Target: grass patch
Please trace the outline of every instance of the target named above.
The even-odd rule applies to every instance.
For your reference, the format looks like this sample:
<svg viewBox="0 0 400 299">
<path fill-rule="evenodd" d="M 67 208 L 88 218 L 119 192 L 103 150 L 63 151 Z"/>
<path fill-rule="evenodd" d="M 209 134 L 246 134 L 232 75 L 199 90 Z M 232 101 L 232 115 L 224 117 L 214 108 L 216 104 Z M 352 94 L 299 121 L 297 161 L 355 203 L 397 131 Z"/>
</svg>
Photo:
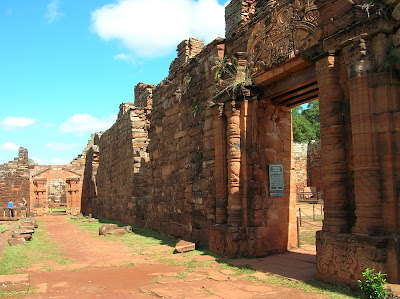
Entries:
<svg viewBox="0 0 400 299">
<path fill-rule="evenodd" d="M 81 228 L 90 232 L 92 232 L 99 237 L 111 241 L 117 241 L 122 242 L 128 247 L 132 248 L 135 253 L 139 253 L 144 250 L 160 245 L 168 245 L 174 247 L 176 243 L 176 239 L 167 235 L 165 235 L 147 228 L 141 228 L 132 226 L 132 233 L 128 233 L 124 235 L 106 236 L 98 236 L 98 231 L 100 227 L 104 224 L 109 223 L 114 223 L 121 227 L 128 225 L 120 222 L 103 219 L 99 219 L 99 222 L 83 222 L 79 220 L 70 220 Z M 171 254 L 173 249 L 171 247 Z"/>
<path fill-rule="evenodd" d="M 0 261 L 0 275 L 23 273 L 22 270 L 34 264 L 41 264 L 50 261 L 63 265 L 69 264 L 74 261 L 63 257 L 64 252 L 58 249 L 57 244 L 52 242 L 47 236 L 47 233 L 42 228 L 44 224 L 39 221 L 37 221 L 40 227 L 35 230 L 32 241 L 27 242 L 27 244 L 23 246 L 16 246 L 12 247 L 7 245 L 3 254 L 3 258 Z"/>
<path fill-rule="evenodd" d="M 6 230 L 7 226 L 8 225 L 0 225 L 0 233 L 5 230 Z"/>
<path fill-rule="evenodd" d="M 0 291 L 0 298 L 12 298 L 23 297 L 30 294 L 34 294 L 34 290 L 29 290 L 27 291 L 10 291 L 4 292 L 6 291 Z"/>
<path fill-rule="evenodd" d="M 240 276 L 244 275 L 249 276 L 257 272 L 249 267 L 251 266 L 247 264 L 240 266 L 233 266 L 228 264 L 228 263 L 225 262 L 221 264 L 221 268 L 224 270 L 229 270 L 234 272 L 235 273 L 231 275 L 234 276 Z"/>
<path fill-rule="evenodd" d="M 320 230 L 313 227 L 306 227 L 302 226 L 304 227 L 300 227 L 300 246 L 305 245 L 317 246 L 316 245 L 316 239 L 315 234 L 317 230 Z"/>
<path fill-rule="evenodd" d="M 265 283 L 282 286 L 286 287 L 300 290 L 311 293 L 316 293 L 321 294 L 330 298 L 339 299 L 358 298 L 358 293 L 353 291 L 346 287 L 337 285 L 333 285 L 322 282 L 315 279 L 311 281 L 305 282 L 298 281 L 292 280 L 270 273 L 266 273 L 269 279 L 265 280 L 260 280 L 255 278 L 251 280 L 256 280 Z"/>
</svg>

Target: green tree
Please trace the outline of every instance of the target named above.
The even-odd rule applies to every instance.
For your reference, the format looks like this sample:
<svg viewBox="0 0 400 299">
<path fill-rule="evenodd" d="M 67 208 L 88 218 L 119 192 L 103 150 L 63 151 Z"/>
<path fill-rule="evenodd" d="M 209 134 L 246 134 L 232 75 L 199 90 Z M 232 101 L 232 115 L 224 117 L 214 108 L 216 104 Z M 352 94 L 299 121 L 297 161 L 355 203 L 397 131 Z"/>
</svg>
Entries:
<svg viewBox="0 0 400 299">
<path fill-rule="evenodd" d="M 313 140 L 318 141 L 320 140 L 320 133 L 319 110 L 319 104 L 318 99 L 308 104 L 305 109 L 300 106 L 294 107 L 292 110 L 292 117 L 293 137 L 295 142 L 309 142 Z"/>
</svg>

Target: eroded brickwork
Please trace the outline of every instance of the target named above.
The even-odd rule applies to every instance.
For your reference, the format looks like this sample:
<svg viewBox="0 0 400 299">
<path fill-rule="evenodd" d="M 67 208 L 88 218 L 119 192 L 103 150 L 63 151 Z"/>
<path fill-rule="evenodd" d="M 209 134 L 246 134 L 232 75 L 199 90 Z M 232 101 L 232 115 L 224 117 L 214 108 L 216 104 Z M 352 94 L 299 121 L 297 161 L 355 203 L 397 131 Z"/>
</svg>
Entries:
<svg viewBox="0 0 400 299">
<path fill-rule="evenodd" d="M 148 115 L 150 112 L 150 108 L 136 108 L 133 103 L 124 103 L 120 105 L 120 109 L 116 123 L 108 130 L 102 134 L 98 141 L 98 163 L 97 160 L 97 153 L 93 152 L 91 158 L 92 162 L 88 161 L 85 177 L 89 177 L 90 171 L 94 172 L 98 164 L 96 177 L 97 197 L 95 197 L 95 189 L 90 194 L 94 196 L 88 200 L 96 202 L 91 210 L 97 216 L 123 221 L 127 223 L 142 225 L 146 222 L 146 204 L 142 204 L 146 202 L 148 190 L 142 187 L 147 179 L 147 174 L 146 167 L 141 167 L 142 164 L 148 163 L 148 155 L 147 151 L 148 141 Z M 94 188 L 86 185 L 86 190 Z M 89 178 L 88 183 L 92 180 Z"/>
<path fill-rule="evenodd" d="M 22 203 L 22 197 L 29 202 L 29 172 L 28 153 L 27 149 L 21 147 L 19 150 L 19 156 L 12 161 L 4 164 L 0 165 L 0 207 L 7 207 L 7 204 L 11 199 L 17 207 L 18 203 Z"/>
</svg>

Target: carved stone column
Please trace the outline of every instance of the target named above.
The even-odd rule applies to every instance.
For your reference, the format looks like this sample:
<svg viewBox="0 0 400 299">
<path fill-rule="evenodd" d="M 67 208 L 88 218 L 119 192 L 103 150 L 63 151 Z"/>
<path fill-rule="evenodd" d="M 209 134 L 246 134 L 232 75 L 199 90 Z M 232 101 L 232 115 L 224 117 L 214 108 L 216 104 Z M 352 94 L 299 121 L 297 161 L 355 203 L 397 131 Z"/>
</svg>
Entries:
<svg viewBox="0 0 400 299">
<path fill-rule="evenodd" d="M 240 189 L 240 168 L 241 164 L 240 125 L 240 110 L 239 103 L 233 101 L 226 104 L 227 124 L 227 166 L 228 188 L 228 224 L 232 226 L 241 226 L 242 218 L 242 207 Z"/>
<path fill-rule="evenodd" d="M 223 104 L 219 104 L 214 115 L 215 153 L 215 167 L 216 189 L 216 224 L 223 224 L 227 223 L 228 218 L 227 211 L 228 200 L 227 185 L 227 164 L 226 151 L 227 147 L 226 136 L 226 119 L 224 113 L 224 109 Z"/>
<path fill-rule="evenodd" d="M 346 159 L 346 141 L 345 122 L 343 114 L 343 101 L 344 97 L 342 89 L 339 83 L 339 67 L 338 58 L 332 54 L 316 62 L 316 69 L 319 88 L 320 114 L 321 144 L 323 183 L 324 205 L 325 218 L 323 224 L 323 230 L 330 232 L 349 232 L 348 213 L 347 166 Z"/>
<path fill-rule="evenodd" d="M 343 49 L 343 56 L 348 70 L 349 78 L 348 82 L 350 95 L 351 125 L 352 131 L 354 174 L 354 185 L 357 221 L 353 230 L 354 233 L 370 234 L 379 233 L 383 231 L 382 206 L 382 198 L 380 182 L 379 159 L 379 155 L 377 151 L 377 139 L 374 110 L 375 101 L 379 100 L 374 97 L 373 90 L 368 83 L 370 75 L 369 74 L 373 69 L 373 65 L 370 41 L 366 39 L 360 38 Z"/>
</svg>

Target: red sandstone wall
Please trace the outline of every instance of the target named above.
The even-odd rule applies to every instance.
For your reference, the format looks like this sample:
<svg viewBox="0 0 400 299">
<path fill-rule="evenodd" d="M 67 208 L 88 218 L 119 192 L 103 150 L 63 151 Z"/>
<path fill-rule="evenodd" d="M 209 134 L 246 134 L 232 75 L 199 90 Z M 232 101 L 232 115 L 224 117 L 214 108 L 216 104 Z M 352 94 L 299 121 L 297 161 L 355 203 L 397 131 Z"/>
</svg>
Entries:
<svg viewBox="0 0 400 299">
<path fill-rule="evenodd" d="M 307 143 L 294 143 L 294 150 L 293 148 L 295 171 L 295 178 L 296 192 L 302 191 L 304 188 L 308 186 L 307 183 L 308 183 L 307 179 L 308 175 L 307 167 L 308 161 L 307 157 L 308 145 Z"/>
<path fill-rule="evenodd" d="M 310 186 L 317 187 L 317 191 L 322 191 L 323 182 L 322 181 L 322 169 L 321 150 L 321 146 L 320 142 L 312 142 L 308 144 L 307 159 L 307 185 Z"/>
<path fill-rule="evenodd" d="M 125 103 L 120 105 L 120 111 L 116 123 L 102 135 L 99 141 L 99 165 L 97 171 L 96 179 L 98 196 L 94 200 L 93 212 L 95 216 L 121 221 L 132 224 L 143 225 L 147 220 L 146 214 L 147 188 L 142 188 L 147 178 L 147 169 L 148 155 L 146 151 L 148 144 L 147 132 L 148 124 L 147 117 L 151 110 L 142 108 L 135 108 L 133 103 Z"/>
<path fill-rule="evenodd" d="M 216 95 L 213 66 L 218 59 L 222 58 L 222 49 L 219 45 L 220 41 L 215 41 L 204 48 L 190 63 L 171 75 L 157 86 L 153 93 L 153 112 L 151 116 L 151 125 L 149 136 L 151 140 L 149 149 L 151 170 L 152 186 L 149 196 L 150 202 L 149 226 L 154 229 L 188 239 L 208 241 L 208 230 L 215 221 L 215 178 L 214 173 L 215 163 L 213 118 L 208 101 Z"/>
<path fill-rule="evenodd" d="M 18 203 L 22 203 L 22 198 L 24 198 L 29 202 L 29 171 L 28 156 L 24 157 L 16 158 L 14 160 L 4 164 L 0 165 L 0 207 L 7 207 L 7 204 L 11 199 L 14 203 L 14 205 L 18 205 Z"/>
<path fill-rule="evenodd" d="M 296 191 L 302 191 L 306 187 L 317 187 L 317 191 L 322 191 L 322 170 L 321 151 L 321 147 L 320 142 L 313 142 L 309 143 L 294 143 L 294 150 L 295 179 Z"/>
<path fill-rule="evenodd" d="M 99 152 L 98 145 L 93 145 L 87 152 L 86 161 L 83 179 L 82 186 L 81 209 L 82 214 L 88 214 L 93 212 L 93 204 L 97 197 L 97 182 L 96 178 L 99 161 Z"/>
</svg>

